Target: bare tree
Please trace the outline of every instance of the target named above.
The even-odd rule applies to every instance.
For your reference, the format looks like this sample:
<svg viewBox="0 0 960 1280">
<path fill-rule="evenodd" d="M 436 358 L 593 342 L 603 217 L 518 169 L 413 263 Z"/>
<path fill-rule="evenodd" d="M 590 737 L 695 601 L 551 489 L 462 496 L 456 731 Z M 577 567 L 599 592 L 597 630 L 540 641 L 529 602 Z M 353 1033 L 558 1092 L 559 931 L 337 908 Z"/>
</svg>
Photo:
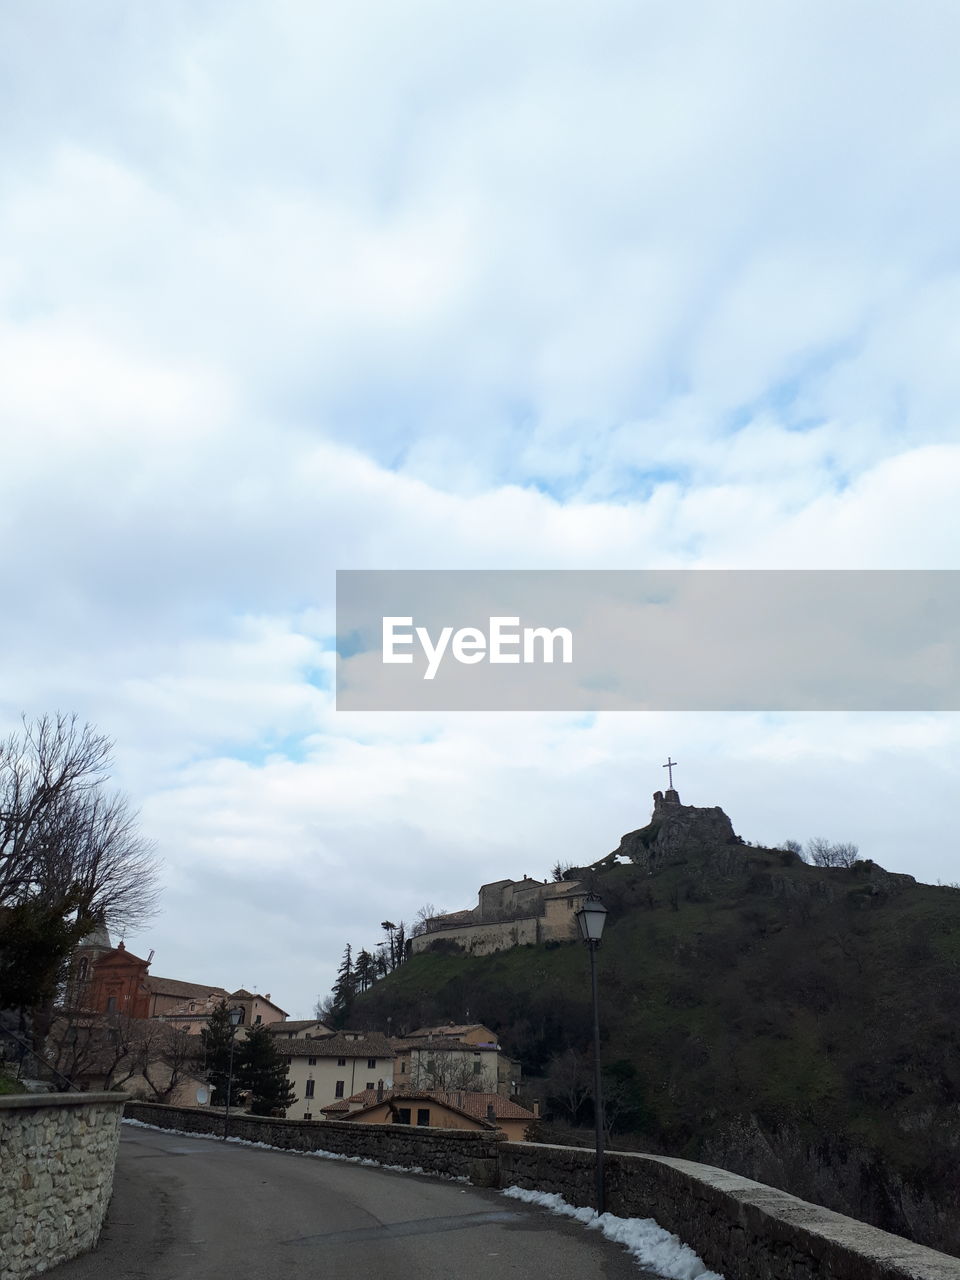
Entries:
<svg viewBox="0 0 960 1280">
<path fill-rule="evenodd" d="M 10 905 L 30 893 L 49 842 L 57 837 L 57 823 L 69 810 L 68 800 L 98 787 L 106 780 L 112 743 L 87 724 L 81 728 L 76 716 L 45 716 L 30 725 L 25 719 L 22 733 L 10 735 L 0 746 L 0 905 Z"/>
<path fill-rule="evenodd" d="M 851 868 L 859 857 L 858 845 L 851 843 L 832 843 L 821 836 L 808 840 L 804 853 L 805 859 L 817 867 Z"/>
<path fill-rule="evenodd" d="M 125 797 L 105 791 L 112 743 L 90 725 L 80 725 L 76 716 L 43 716 L 0 744 L 0 1007 L 45 1008 L 47 1013 L 34 1028 L 34 1039 L 41 1038 L 49 1026 L 50 1007 L 71 950 L 98 924 L 125 928 L 143 923 L 157 908 L 157 862 L 151 845 L 140 836 Z"/>
<path fill-rule="evenodd" d="M 583 1105 L 592 1096 L 593 1084 L 593 1071 L 590 1057 L 569 1046 L 550 1060 L 546 1074 L 545 1094 L 563 1108 L 568 1119 L 574 1124 L 578 1121 Z"/>
<path fill-rule="evenodd" d="M 415 914 L 414 921 L 410 931 L 410 936 L 415 937 L 427 932 L 431 921 L 445 913 L 444 909 L 428 902 L 419 908 Z"/>
<path fill-rule="evenodd" d="M 482 1079 L 475 1071 L 472 1050 L 458 1051 L 452 1048 L 444 1047 L 435 1052 L 425 1046 L 413 1055 L 411 1082 L 412 1087 L 419 1089 L 451 1091 L 478 1091 L 478 1085 Z"/>
</svg>

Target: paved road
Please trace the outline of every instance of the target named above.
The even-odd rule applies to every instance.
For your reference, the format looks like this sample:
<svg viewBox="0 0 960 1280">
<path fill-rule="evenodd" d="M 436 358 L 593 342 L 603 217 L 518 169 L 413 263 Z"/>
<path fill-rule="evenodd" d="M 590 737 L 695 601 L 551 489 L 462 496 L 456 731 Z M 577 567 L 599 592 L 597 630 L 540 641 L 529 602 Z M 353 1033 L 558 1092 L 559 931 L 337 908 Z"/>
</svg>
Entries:
<svg viewBox="0 0 960 1280">
<path fill-rule="evenodd" d="M 431 1178 L 124 1126 L 114 1196 L 98 1250 L 45 1273 L 53 1280 L 308 1280 L 511 1280 L 546 1277 L 550 1280 L 639 1280 L 648 1275 L 622 1248 L 576 1223 L 489 1191 Z"/>
</svg>

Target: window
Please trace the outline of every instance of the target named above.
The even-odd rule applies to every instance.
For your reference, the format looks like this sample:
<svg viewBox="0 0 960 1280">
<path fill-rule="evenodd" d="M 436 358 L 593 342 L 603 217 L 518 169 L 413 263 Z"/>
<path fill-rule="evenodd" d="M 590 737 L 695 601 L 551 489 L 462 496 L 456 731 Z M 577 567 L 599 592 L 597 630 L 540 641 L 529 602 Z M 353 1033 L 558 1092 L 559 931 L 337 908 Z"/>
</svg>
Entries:
<svg viewBox="0 0 960 1280">
<path fill-rule="evenodd" d="M 107 1013 L 113 1013 L 117 1011 L 117 999 L 114 995 L 107 998 Z"/>
<path fill-rule="evenodd" d="M 80 981 L 86 980 L 88 973 L 88 962 L 87 958 L 81 958 L 79 965 L 78 977 Z"/>
<path fill-rule="evenodd" d="M 314 1079 L 307 1079 L 305 1087 L 305 1098 L 311 1099 L 314 1097 L 315 1083 Z"/>
<path fill-rule="evenodd" d="M 243 1025 L 245 1021 L 246 1011 L 245 1006 L 239 1006 L 240 1014 L 237 1026 L 238 1025 Z"/>
<path fill-rule="evenodd" d="M 303 1119 L 307 1121 L 312 1120 L 312 1114 L 309 1112 L 304 1113 Z"/>
<path fill-rule="evenodd" d="M 409 1108 L 397 1108 L 395 1123 L 409 1125 L 411 1122 L 411 1112 Z"/>
<path fill-rule="evenodd" d="M 367 1063 L 368 1069 L 375 1069 L 377 1061 L 375 1057 L 373 1058 L 368 1058 Z"/>
<path fill-rule="evenodd" d="M 262 1016 L 258 1014 L 255 1018 L 255 1025 L 260 1024 L 262 1020 Z"/>
<path fill-rule="evenodd" d="M 473 1064 L 473 1074 L 477 1075 L 481 1074 L 482 1070 L 482 1063 L 480 1059 L 476 1058 Z"/>
<path fill-rule="evenodd" d="M 308 1065 L 313 1066 L 317 1064 L 317 1059 L 314 1055 L 313 1057 L 308 1057 Z"/>
<path fill-rule="evenodd" d="M 426 1069 L 428 1073 L 434 1073 L 436 1069 L 436 1065 L 435 1060 L 429 1060 L 428 1058 L 426 1065 Z"/>
<path fill-rule="evenodd" d="M 375 1086 L 374 1082 L 368 1081 L 365 1087 L 368 1091 L 374 1090 Z"/>
<path fill-rule="evenodd" d="M 406 1060 L 401 1060 L 400 1065 L 400 1074 L 405 1074 L 407 1070 L 407 1064 Z"/>
<path fill-rule="evenodd" d="M 430 1118 L 430 1110 L 428 1109 L 418 1109 L 417 1114 L 417 1126 L 429 1126 Z"/>
<path fill-rule="evenodd" d="M 335 1098 L 342 1098 L 344 1095 L 345 1082 L 342 1080 L 337 1080 L 335 1088 Z"/>
<path fill-rule="evenodd" d="M 337 1065 L 342 1067 L 346 1065 L 346 1057 L 340 1057 L 337 1061 Z"/>
</svg>

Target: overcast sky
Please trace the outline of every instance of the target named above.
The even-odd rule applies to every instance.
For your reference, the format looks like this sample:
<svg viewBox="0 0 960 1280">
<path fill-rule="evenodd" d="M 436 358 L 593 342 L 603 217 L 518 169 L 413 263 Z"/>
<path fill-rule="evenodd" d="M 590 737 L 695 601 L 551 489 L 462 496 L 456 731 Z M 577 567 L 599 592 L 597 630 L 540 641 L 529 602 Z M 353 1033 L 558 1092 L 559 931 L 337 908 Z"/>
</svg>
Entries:
<svg viewBox="0 0 960 1280">
<path fill-rule="evenodd" d="M 960 17 L 953 0 L 741 0 L 722 3 L 381 0 L 144 2 L 36 0 L 0 14 L 0 526 L 0 720 L 74 710 L 116 738 L 117 781 L 130 792 L 163 858 L 163 913 L 129 944 L 165 976 L 268 991 L 295 1017 L 329 989 L 344 943 L 374 945 L 383 918 L 410 920 L 425 901 L 450 910 L 474 904 L 479 883 L 601 857 L 646 820 L 670 751 L 684 802 L 724 807 L 747 840 L 849 839 L 882 864 L 932 882 L 960 880 L 956 827 L 960 716 L 944 714 L 337 714 L 331 697 L 336 568 L 956 568 L 960 546 L 960 81 L 955 73 Z"/>
</svg>

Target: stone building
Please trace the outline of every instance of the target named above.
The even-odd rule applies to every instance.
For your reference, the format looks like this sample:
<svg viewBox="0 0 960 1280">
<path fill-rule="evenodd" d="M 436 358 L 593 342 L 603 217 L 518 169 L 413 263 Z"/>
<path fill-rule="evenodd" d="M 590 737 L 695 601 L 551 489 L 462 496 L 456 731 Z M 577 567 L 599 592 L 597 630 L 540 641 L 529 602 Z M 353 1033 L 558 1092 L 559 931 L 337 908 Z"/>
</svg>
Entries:
<svg viewBox="0 0 960 1280">
<path fill-rule="evenodd" d="M 415 953 L 426 949 L 439 940 L 453 943 L 474 954 L 488 954 L 518 945 L 554 940 L 574 940 L 578 935 L 575 913 L 587 894 L 579 881 L 541 882 L 525 876 L 519 881 L 504 879 L 481 886 L 475 908 L 434 917 L 427 921 L 425 932 L 411 939 L 411 950 Z"/>
</svg>

